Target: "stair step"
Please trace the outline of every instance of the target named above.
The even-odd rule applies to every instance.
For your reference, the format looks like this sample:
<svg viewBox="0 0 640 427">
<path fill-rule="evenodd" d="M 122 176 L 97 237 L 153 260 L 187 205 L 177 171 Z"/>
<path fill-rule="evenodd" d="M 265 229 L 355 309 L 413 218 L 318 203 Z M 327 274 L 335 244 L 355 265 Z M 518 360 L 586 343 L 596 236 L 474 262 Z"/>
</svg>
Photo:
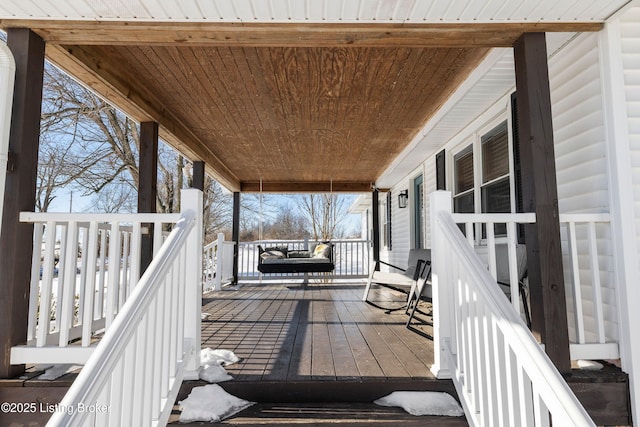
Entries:
<svg viewBox="0 0 640 427">
<path fill-rule="evenodd" d="M 292 427 L 304 425 L 323 426 L 337 426 L 344 427 L 369 425 L 384 426 L 430 426 L 469 427 L 464 417 L 426 416 L 413 416 L 399 408 L 383 407 L 370 403 L 354 402 L 356 403 L 340 402 L 338 403 L 259 403 L 226 420 L 215 423 L 178 423 L 179 413 L 176 407 L 170 419 L 169 425 L 192 426 L 265 426 Z"/>
<path fill-rule="evenodd" d="M 218 384 L 229 393 L 240 398 L 258 403 L 228 419 L 218 423 L 206 423 L 180 424 L 187 425 L 221 426 L 225 425 L 246 426 L 261 426 L 265 425 L 288 426 L 312 425 L 317 426 L 360 426 L 374 424 L 378 426 L 422 426 L 427 425 L 450 426 L 468 426 L 465 417 L 412 416 L 400 408 L 376 406 L 373 401 L 394 391 L 437 391 L 446 392 L 457 398 L 453 384 L 450 380 L 422 379 L 388 379 L 384 380 L 376 379 L 371 381 L 361 380 L 319 381 L 231 381 Z M 188 381 L 183 383 L 177 401 L 185 399 L 194 387 L 208 385 L 202 381 Z M 180 412 L 177 404 L 170 418 L 170 423 L 178 423 Z"/>
<path fill-rule="evenodd" d="M 424 379 L 388 379 L 384 380 L 376 379 L 374 380 L 332 380 L 321 381 L 317 380 L 297 381 L 226 381 L 218 384 L 229 393 L 246 400 L 263 403 L 319 403 L 326 402 L 337 403 L 341 402 L 354 403 L 369 403 L 394 391 L 435 391 L 446 392 L 457 399 L 455 388 L 451 380 Z M 206 385 L 209 383 L 202 381 L 184 381 L 178 396 L 177 401 L 185 399 L 193 387 Z"/>
</svg>

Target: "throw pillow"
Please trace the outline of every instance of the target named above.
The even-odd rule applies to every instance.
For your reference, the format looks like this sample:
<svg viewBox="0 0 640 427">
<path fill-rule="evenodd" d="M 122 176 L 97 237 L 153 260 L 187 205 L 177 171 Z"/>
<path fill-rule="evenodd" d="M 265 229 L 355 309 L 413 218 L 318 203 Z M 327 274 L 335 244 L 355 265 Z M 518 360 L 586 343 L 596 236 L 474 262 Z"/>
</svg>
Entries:
<svg viewBox="0 0 640 427">
<path fill-rule="evenodd" d="M 329 258 L 329 256 L 331 248 L 328 244 L 318 244 L 315 248 L 313 253 L 313 257 L 316 258 Z"/>
</svg>

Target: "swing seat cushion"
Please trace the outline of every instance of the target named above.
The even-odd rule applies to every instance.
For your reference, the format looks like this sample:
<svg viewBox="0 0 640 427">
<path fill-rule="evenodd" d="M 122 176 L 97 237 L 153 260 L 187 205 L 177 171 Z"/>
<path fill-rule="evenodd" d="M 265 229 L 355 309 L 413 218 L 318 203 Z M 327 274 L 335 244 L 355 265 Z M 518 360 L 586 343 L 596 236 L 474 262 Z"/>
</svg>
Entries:
<svg viewBox="0 0 640 427">
<path fill-rule="evenodd" d="M 262 273 L 297 273 L 320 272 L 332 272 L 334 268 L 332 249 L 333 245 L 329 243 L 321 243 L 312 246 L 309 251 L 300 250 L 290 251 L 285 248 L 263 248 L 259 246 L 258 270 Z"/>
</svg>

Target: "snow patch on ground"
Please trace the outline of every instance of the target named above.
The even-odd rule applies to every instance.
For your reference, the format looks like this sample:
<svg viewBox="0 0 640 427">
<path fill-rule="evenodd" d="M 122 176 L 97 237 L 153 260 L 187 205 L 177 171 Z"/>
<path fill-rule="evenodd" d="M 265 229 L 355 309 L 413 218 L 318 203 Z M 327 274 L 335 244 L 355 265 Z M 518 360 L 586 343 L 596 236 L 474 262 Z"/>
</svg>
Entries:
<svg viewBox="0 0 640 427">
<path fill-rule="evenodd" d="M 223 365 L 229 365 L 238 361 L 239 359 L 234 353 L 228 350 L 212 350 L 209 348 L 201 349 L 200 358 L 201 367 L 199 373 L 199 378 L 210 383 L 216 383 L 231 380 L 233 379 L 224 368 Z"/>
<path fill-rule="evenodd" d="M 44 373 L 38 376 L 38 379 L 43 380 L 54 380 L 70 372 L 78 370 L 83 367 L 79 365 L 63 364 L 58 365 L 54 365 L 47 368 Z"/>
<path fill-rule="evenodd" d="M 232 351 L 228 350 L 219 349 L 215 350 L 211 350 L 210 348 L 206 348 L 201 350 L 200 356 L 202 365 L 207 364 L 215 364 L 223 366 L 227 366 L 236 363 L 240 360 Z"/>
<path fill-rule="evenodd" d="M 228 374 L 226 370 L 222 366 L 215 364 L 202 365 L 199 374 L 199 378 L 210 383 L 217 383 L 231 380 L 234 378 Z"/>
<path fill-rule="evenodd" d="M 578 367 L 583 370 L 589 370 L 596 371 L 604 369 L 604 365 L 598 362 L 589 360 L 578 360 L 577 363 Z"/>
<path fill-rule="evenodd" d="M 228 393 L 217 385 L 213 384 L 200 387 L 194 387 L 188 397 L 184 400 L 179 402 L 181 413 L 179 422 L 194 422 L 199 421 L 218 422 L 235 414 L 245 409 L 254 404 L 254 402 L 250 402 L 239 398 Z"/>
<path fill-rule="evenodd" d="M 382 406 L 397 406 L 402 408 L 411 415 L 425 415 L 452 416 L 456 417 L 464 415 L 464 412 L 456 400 L 451 395 L 442 392 L 408 391 L 397 391 L 374 401 L 375 404 Z"/>
</svg>

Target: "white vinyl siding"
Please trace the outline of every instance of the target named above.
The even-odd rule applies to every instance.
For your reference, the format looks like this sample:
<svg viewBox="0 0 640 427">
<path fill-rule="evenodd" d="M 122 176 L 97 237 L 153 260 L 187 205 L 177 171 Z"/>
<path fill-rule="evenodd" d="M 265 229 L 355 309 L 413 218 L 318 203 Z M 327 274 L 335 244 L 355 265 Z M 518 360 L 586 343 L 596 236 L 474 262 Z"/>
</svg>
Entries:
<svg viewBox="0 0 640 427">
<path fill-rule="evenodd" d="M 600 74 L 598 36 L 594 34 L 580 35 L 551 59 L 549 67 L 558 190 L 558 201 L 560 213 L 609 213 L 608 177 L 606 154 L 603 103 Z M 618 341 L 616 297 L 613 271 L 612 248 L 609 225 L 597 225 L 597 239 L 606 337 L 607 341 Z M 579 259 L 582 306 L 585 317 L 586 341 L 593 342 L 595 338 L 592 297 L 592 279 L 589 265 L 586 227 L 578 227 L 577 233 L 579 252 L 584 255 Z M 574 315 L 574 302 L 566 231 L 563 227 L 561 234 L 563 247 L 570 341 L 575 341 Z"/>
<path fill-rule="evenodd" d="M 391 200 L 392 204 L 392 232 L 393 243 L 392 250 L 386 252 L 385 261 L 403 268 L 407 266 L 408 255 L 411 242 L 411 206 L 400 209 L 397 200 L 397 196 L 400 192 L 409 188 L 411 181 L 407 178 L 393 187 Z"/>
<path fill-rule="evenodd" d="M 599 61 L 598 38 L 596 34 L 585 34 L 577 37 L 564 48 L 559 50 L 550 61 L 549 65 L 559 203 L 560 213 L 609 213 L 608 177 L 605 140 L 605 131 Z M 618 341 L 617 311 L 610 232 L 608 225 L 597 225 L 597 242 L 605 321 L 605 332 L 607 341 Z M 458 125 L 465 130 L 444 146 L 447 151 L 447 174 L 451 180 L 453 174 L 451 156 L 468 145 L 469 139 L 481 136 L 492 123 L 499 124 L 500 117 L 510 120 L 510 112 L 505 109 L 507 95 L 491 108 L 492 113 L 482 115 L 487 119 L 481 120 L 476 116 L 467 117 L 467 122 Z M 591 288 L 593 280 L 589 266 L 586 231 L 586 227 L 577 227 L 579 252 L 586 255 L 579 257 L 582 306 L 585 316 L 586 340 L 593 342 L 595 338 L 595 323 L 592 317 L 593 309 Z M 394 210 L 394 250 L 390 258 L 399 262 L 405 262 L 410 244 L 411 229 L 409 213 L 404 210 Z M 574 305 L 566 231 L 562 232 L 569 323 L 571 340 L 576 341 L 573 318 Z M 435 189 L 435 155 L 431 155 L 424 160 L 426 199 Z M 640 138 L 636 138 L 637 154 L 637 185 L 636 198 L 640 219 Z M 416 175 L 410 174 L 394 185 L 394 192 L 410 187 L 411 179 Z M 640 115 L 640 104 L 636 103 L 631 108 Z M 640 120 L 636 120 L 637 136 L 640 137 Z M 428 217 L 426 235 L 430 237 Z M 454 190 L 450 181 L 447 189 Z M 640 93 L 637 93 L 636 101 L 640 101 Z M 427 247 L 431 246 L 427 237 Z M 425 207 L 428 215 L 428 202 Z"/>
<path fill-rule="evenodd" d="M 422 166 L 392 187 L 392 235 L 393 243 L 391 251 L 386 251 L 382 257 L 385 261 L 403 268 L 407 266 L 408 255 L 412 244 L 413 229 L 412 222 L 413 203 L 415 203 L 413 196 L 413 189 L 414 179 L 422 173 L 424 178 L 423 183 L 425 210 L 425 220 L 423 237 L 427 248 L 430 248 L 429 236 L 428 197 L 429 193 L 435 190 L 435 167 L 432 168 L 428 167 L 424 168 L 424 173 Z M 399 209 L 397 195 L 402 191 L 409 189 L 409 202 L 406 208 Z"/>
<path fill-rule="evenodd" d="M 640 259 L 640 23 L 640 7 L 635 7 L 625 14 L 620 24 L 622 57 L 624 70 L 625 93 L 627 105 L 630 158 L 633 183 L 637 247 L 639 251 L 637 255 Z"/>
<path fill-rule="evenodd" d="M 425 220 L 425 248 L 431 248 L 430 215 L 429 217 L 430 209 L 430 194 L 436 190 L 436 163 L 435 156 L 431 156 L 427 161 L 425 165 L 424 184 L 424 198 Z"/>
<path fill-rule="evenodd" d="M 554 57 L 550 65 L 550 80 L 558 187 L 559 207 L 561 213 L 597 213 L 608 212 L 608 199 L 606 151 L 604 133 L 603 103 L 599 70 L 599 56 L 597 44 L 597 35 L 593 34 L 577 39 Z"/>
</svg>

